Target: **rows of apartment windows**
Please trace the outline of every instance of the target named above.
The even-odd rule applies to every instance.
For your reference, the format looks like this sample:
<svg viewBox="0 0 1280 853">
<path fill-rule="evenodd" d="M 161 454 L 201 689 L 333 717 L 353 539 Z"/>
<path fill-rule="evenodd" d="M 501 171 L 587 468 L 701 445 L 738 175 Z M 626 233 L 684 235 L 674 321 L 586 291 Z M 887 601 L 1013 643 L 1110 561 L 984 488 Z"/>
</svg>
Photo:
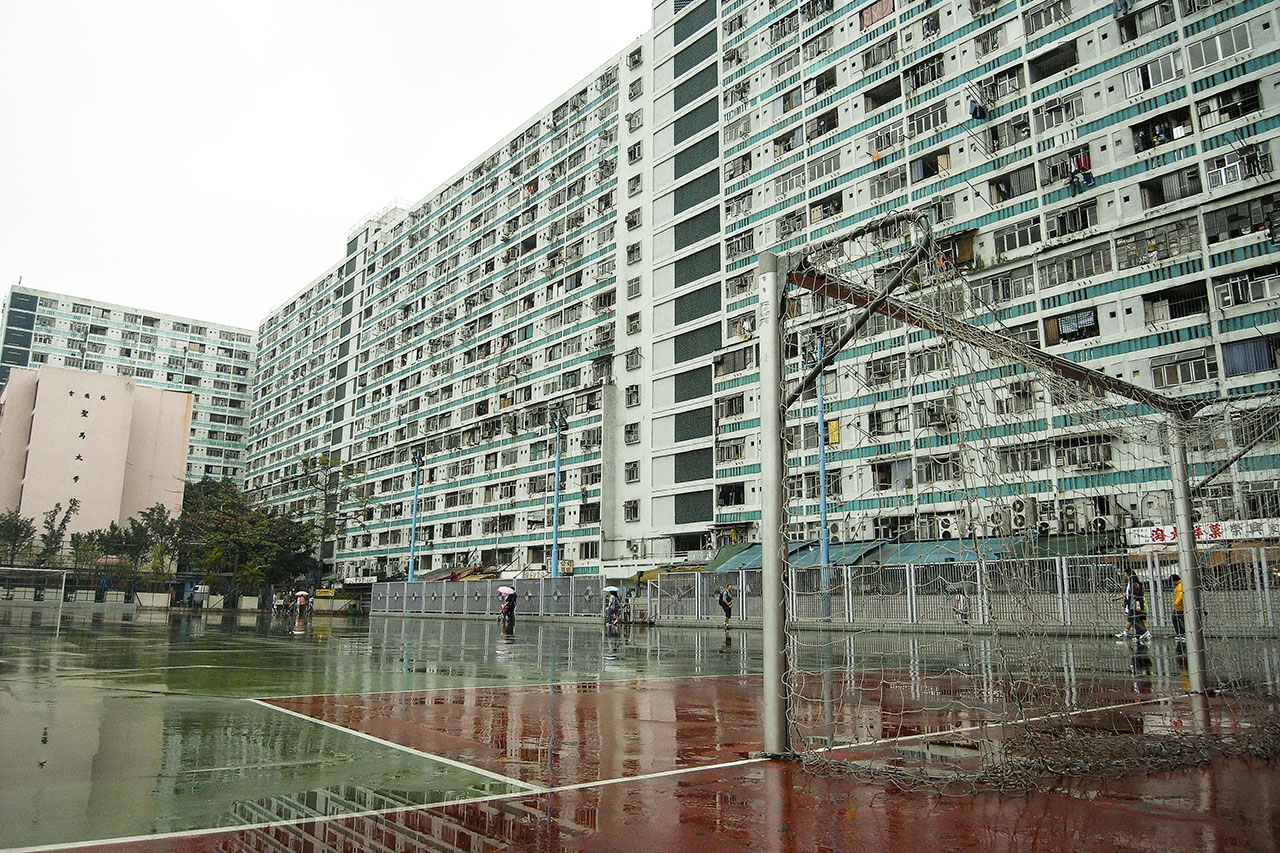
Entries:
<svg viewBox="0 0 1280 853">
<path fill-rule="evenodd" d="M 730 145 L 775 128 L 765 145 L 732 156 L 726 167 L 726 182 L 747 180 L 748 190 L 729 193 L 727 219 L 746 217 L 754 207 L 766 209 L 800 190 L 852 165 L 867 165 L 874 172 L 849 191 L 807 201 L 800 210 L 783 212 L 772 224 L 772 236 L 780 240 L 844 212 L 849 199 L 883 200 L 909 186 L 965 170 L 1032 138 L 1032 125 L 1043 135 L 1096 109 L 1106 87 L 1106 104 L 1120 106 L 1114 93 L 1133 97 L 1182 77 L 1185 67 L 1194 72 L 1245 53 L 1271 24 L 1270 15 L 1260 15 L 1201 37 L 1103 80 L 1047 99 L 1025 112 L 1026 99 L 1014 101 L 1028 82 L 1037 84 L 1081 62 L 1077 42 L 1098 43 L 1093 30 L 1024 62 L 1002 64 L 987 77 L 963 82 L 963 97 L 912 94 L 967 69 L 968 60 L 957 62 L 954 47 L 943 50 L 827 109 L 827 93 L 836 89 L 846 94 L 857 85 L 840 89 L 839 73 L 851 83 L 909 49 L 896 30 L 864 51 L 860 59 L 825 68 L 821 61 L 805 67 L 802 81 L 794 69 L 860 34 L 858 27 L 836 25 L 773 61 L 756 100 L 751 98 L 754 77 L 727 87 L 727 139 Z M 1036 190 L 1036 171 L 1044 187 L 1060 182 L 1074 194 L 1093 187 L 1095 168 L 1122 155 L 1102 141 L 1094 153 L 1086 146 L 1045 157 L 1035 169 L 1027 166 L 985 181 L 987 185 L 968 207 L 977 213 Z M 1271 171 L 1270 153 L 1265 146 L 1238 145 L 1202 163 L 1181 168 L 1141 182 L 1142 206 L 1151 207 Z M 1248 82 L 1195 101 L 1196 119 L 1204 129 L 1261 109 L 1257 80 Z M 1130 128 L 1133 152 L 1140 154 L 1187 136 L 1192 130 L 1189 106 L 1135 121 Z M 1150 11 L 1156 8 L 1161 26 L 1176 19 L 1170 3 L 1136 10 L 1125 7 L 1113 22 L 1123 43 L 1149 31 Z M 964 131 L 953 142 L 905 163 L 892 163 L 907 140 L 920 141 L 950 125 L 961 118 Z M 878 114 L 887 121 L 835 151 L 813 144 L 843 125 L 873 124 Z M 1016 35 L 1017 20 L 1007 18 L 975 37 L 975 52 L 981 55 Z M 1073 15 L 1070 3 L 1050 3 L 1026 13 L 1023 27 L 1034 33 L 1048 20 L 1063 20 Z M 753 230 L 730 238 L 726 248 L 730 258 L 752 253 L 759 233 Z M 729 38 L 724 63 L 727 75 L 747 61 L 750 48 Z M 770 31 L 749 42 L 772 50 L 795 29 L 775 22 Z M 781 170 L 760 168 L 808 145 L 810 161 Z M 943 221 L 956 217 L 956 195 L 935 200 L 934 213 Z M 892 4 L 877 3 L 863 10 L 864 29 L 881 19 L 868 11 L 892 12 Z M 919 23 L 921 42 L 939 31 L 933 13 Z M 793 120 L 802 105 L 825 98 L 801 123 Z M 775 172 L 767 182 L 743 178 L 753 171 Z M 908 110 L 885 111 L 906 96 Z M 786 16 L 805 23 L 805 7 Z M 873 119 L 857 124 L 858 108 Z M 817 6 L 809 11 L 819 17 L 830 10 Z M 735 32 L 738 26 L 731 17 L 725 31 Z"/>
<path fill-rule="evenodd" d="M 555 210 L 584 192 L 587 175 L 569 176 L 572 171 L 582 169 L 591 151 L 605 151 L 617 134 L 610 127 L 601 127 L 592 139 L 563 156 L 558 156 L 572 141 L 584 138 L 592 128 L 603 126 L 616 111 L 616 97 L 608 97 L 616 86 L 617 68 L 604 72 L 594 83 L 551 111 L 551 115 L 536 121 L 502 150 L 495 151 L 470 172 L 389 227 L 385 234 L 374 233 L 361 248 L 358 237 L 348 247 L 352 259 L 266 321 L 263 332 L 264 361 L 269 361 L 292 344 L 308 339 L 314 329 L 306 326 L 313 315 L 326 307 L 316 297 L 328 297 L 328 305 L 350 294 L 333 291 L 339 279 L 354 272 L 357 247 L 367 250 L 369 277 L 382 272 L 391 284 L 399 277 L 402 256 L 429 247 L 439 258 L 432 271 L 441 276 L 501 241 L 508 241 L 538 216 L 528 201 L 536 199 L 543 210 Z M 524 254 L 532 248 L 525 240 L 506 246 L 504 256 Z M 597 163 L 597 175 L 611 174 L 617 164 L 606 158 Z M 497 227 L 504 210 L 521 209 Z M 474 281 L 485 274 L 485 269 L 469 271 Z M 511 190 L 503 200 L 496 199 L 504 186 Z M 461 250 L 449 251 L 469 238 L 470 242 Z M 475 213 L 467 219 L 468 209 Z"/>
<path fill-rule="evenodd" d="M 502 175 L 496 175 L 504 153 L 497 150 L 470 174 L 390 227 L 381 246 L 376 238 L 367 244 L 370 256 L 392 243 L 365 272 L 381 278 L 369 281 L 359 295 L 364 308 L 359 318 L 366 329 L 390 334 L 359 353 L 352 369 L 360 371 L 354 410 L 377 406 L 400 394 L 508 350 L 533 337 L 533 322 L 499 338 L 484 339 L 487 331 L 518 316 L 533 319 L 547 303 L 613 273 L 613 257 L 605 257 L 517 301 L 506 301 L 501 311 L 474 316 L 476 310 L 524 284 L 579 264 L 585 254 L 612 248 L 613 225 L 604 221 L 614 210 L 614 191 L 597 192 L 590 208 L 574 200 L 609 182 L 616 167 L 616 131 L 606 126 L 583 145 L 554 162 L 552 157 L 616 112 L 616 96 L 551 139 L 546 148 L 530 148 L 547 124 L 553 130 L 587 105 L 587 88 L 506 146 L 509 157 L 522 153 Z M 334 385 L 337 367 L 323 373 L 324 360 L 314 356 L 300 367 L 286 360 L 264 372 L 259 399 L 275 393 L 274 405 L 279 409 L 266 423 L 273 428 L 330 400 L 333 391 L 295 403 L 305 392 L 295 383 L 310 373 L 307 390 Z M 335 323 L 317 337 L 305 308 L 264 336 L 268 356 L 309 335 L 308 355 L 337 341 L 342 333 Z M 575 337 L 537 354 L 554 359 L 571 355 L 585 344 Z M 392 385 L 377 385 L 387 376 L 420 361 L 434 361 L 427 374 L 416 370 Z M 462 253 L 435 260 L 460 242 L 459 218 L 476 237 Z M 489 372 L 461 379 L 460 390 L 489 384 Z M 612 342 L 612 329 L 600 329 L 588 344 L 595 349 Z M 616 83 L 615 69 L 602 75 L 594 85 L 606 94 Z M 503 182 L 515 187 L 503 205 L 489 201 Z M 607 312 L 611 293 L 593 295 L 592 311 Z M 429 403 L 450 399 L 453 385 L 435 390 Z M 309 421 L 289 427 L 287 438 L 320 425 Z M 319 292 L 337 293 L 333 276 L 312 288 Z M 599 161 L 587 174 L 574 177 L 594 151 Z M 413 264 L 432 265 L 409 280 L 400 276 L 402 269 L 414 274 Z M 271 461 L 286 459 L 295 447 L 274 450 Z M 514 212 L 500 227 L 484 228 L 500 219 L 505 208 Z M 466 341 L 473 342 L 456 360 L 450 350 Z M 430 228 L 446 232 L 438 241 L 423 239 Z M 508 366 L 508 377 L 530 366 L 522 362 Z M 479 259 L 462 275 L 453 272 L 473 257 Z M 479 182 L 480 186 L 449 206 L 448 201 Z M 532 262 L 520 260 L 544 247 L 551 247 Z M 586 238 L 571 239 L 594 223 L 597 227 Z M 417 257 L 401 258 L 401 245 L 411 252 L 418 247 Z M 426 296 L 415 297 L 435 280 L 440 281 Z M 417 312 L 431 319 L 413 323 L 408 319 Z M 471 410 L 483 414 L 490 404 L 481 403 Z M 466 220 L 466 205 L 479 212 Z M 257 449 L 264 452 L 270 443 L 262 440 Z M 441 210 L 438 220 L 429 221 L 435 210 Z M 475 318 L 455 324 L 459 316 Z M 510 401 L 493 401 L 494 409 Z M 282 333 L 300 330 L 288 339 Z M 572 387 L 573 374 L 564 379 Z"/>
<path fill-rule="evenodd" d="M 1182 215 L 1113 239 L 1089 240 L 1089 228 L 1097 223 L 1095 201 L 1054 212 L 1053 217 L 1074 216 L 1071 234 L 1083 244 L 1042 259 L 1025 258 L 1021 263 L 1007 256 L 1040 240 L 1039 218 L 994 230 L 995 258 L 1000 268 L 988 271 L 976 259 L 972 236 L 951 241 L 947 257 L 961 272 L 949 286 L 932 289 L 919 297 L 946 315 L 984 314 L 1000 307 L 1036 299 L 1036 292 L 1070 284 L 1079 285 L 1105 273 L 1152 271 L 1197 256 L 1208 247 L 1239 238 L 1254 238 L 1269 230 L 1276 204 L 1273 195 L 1264 195 L 1190 215 Z M 1206 276 L 1185 276 L 1142 293 L 1139 319 L 1145 326 L 1196 317 L 1203 320 L 1211 305 L 1225 311 L 1280 296 L 1276 265 L 1260 263 L 1252 267 Z M 1010 324 L 1004 331 L 1033 347 L 1050 346 L 1102 336 L 1098 307 L 1088 306 L 1052 314 L 1037 322 Z M 875 387 L 907 377 L 908 356 L 899 354 L 868 360 L 867 383 Z M 754 278 L 745 273 L 726 279 L 726 298 L 734 299 L 752 291 Z M 873 336 L 903 328 L 901 322 L 878 314 L 871 316 L 866 333 Z M 819 315 L 835 306 L 819 294 L 804 297 L 803 312 Z M 726 323 L 726 335 L 752 331 L 753 315 L 730 317 Z M 912 374 L 925 373 L 946 365 L 934 358 L 913 357 Z M 800 352 L 793 338 L 787 354 L 795 358 Z M 839 329 L 825 334 L 831 342 L 839 337 Z M 1158 379 L 1155 387 L 1172 384 Z M 1126 307 L 1129 316 L 1140 309 Z"/>
</svg>

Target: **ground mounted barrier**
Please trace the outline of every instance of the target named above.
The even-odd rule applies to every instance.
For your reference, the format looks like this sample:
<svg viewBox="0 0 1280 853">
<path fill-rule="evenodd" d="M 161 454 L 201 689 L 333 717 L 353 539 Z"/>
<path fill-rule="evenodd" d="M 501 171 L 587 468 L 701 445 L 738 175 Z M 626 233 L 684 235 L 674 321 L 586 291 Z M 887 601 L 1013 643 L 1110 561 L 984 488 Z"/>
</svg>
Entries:
<svg viewBox="0 0 1280 853">
<path fill-rule="evenodd" d="M 1121 566 L 1133 568 L 1145 584 L 1148 628 L 1159 632 L 1172 628 L 1173 585 L 1167 578 L 1177 571 L 1176 554 L 1108 555 L 831 568 L 830 592 L 824 593 L 821 568 L 790 569 L 788 587 L 790 619 L 798 625 L 938 629 L 957 625 L 1096 633 L 1118 630 L 1124 621 L 1120 603 L 1114 599 L 1122 593 Z M 497 587 L 514 586 L 518 595 L 518 615 L 543 618 L 600 617 L 603 611 L 603 588 L 612 582 L 601 576 L 570 576 L 499 580 L 389 582 L 374 584 L 371 611 L 376 614 L 475 616 L 496 615 L 500 604 Z M 1280 618 L 1280 577 L 1265 548 L 1202 553 L 1202 599 L 1209 633 L 1276 633 Z M 722 618 L 716 594 L 727 585 L 735 587 L 734 622 L 750 624 L 762 619 L 761 569 L 722 572 L 665 572 L 652 581 L 629 588 L 632 620 L 674 625 Z M 956 613 L 959 594 L 964 594 L 960 613 Z"/>
</svg>

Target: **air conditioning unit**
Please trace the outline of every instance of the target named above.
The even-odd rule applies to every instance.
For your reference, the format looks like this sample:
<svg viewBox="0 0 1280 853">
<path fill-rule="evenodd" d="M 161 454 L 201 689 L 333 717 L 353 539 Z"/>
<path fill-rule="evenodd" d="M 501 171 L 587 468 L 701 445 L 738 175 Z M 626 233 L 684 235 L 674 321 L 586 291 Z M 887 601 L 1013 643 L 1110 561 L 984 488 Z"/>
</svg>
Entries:
<svg viewBox="0 0 1280 853">
<path fill-rule="evenodd" d="M 1011 516 L 1011 529 L 1018 530 L 1037 529 L 1037 523 L 1039 508 L 1038 503 L 1034 498 L 1018 497 L 1012 500 L 1009 507 Z"/>
<path fill-rule="evenodd" d="M 1000 536 L 1010 535 L 1011 529 L 1012 515 L 1008 509 L 1001 507 L 993 510 L 987 517 L 989 535 Z"/>
<path fill-rule="evenodd" d="M 1068 502 L 1063 505 L 1060 512 L 1060 531 L 1063 533 L 1074 533 L 1078 531 L 1079 527 L 1077 510 L 1074 502 Z"/>
<path fill-rule="evenodd" d="M 958 538 L 960 534 L 960 526 L 958 520 L 953 516 L 945 515 L 940 517 L 938 523 L 940 539 L 949 539 Z"/>
<path fill-rule="evenodd" d="M 546 572 L 546 565 L 542 563 L 532 563 L 527 565 L 526 570 L 527 573 L 531 573 L 538 574 Z"/>
<path fill-rule="evenodd" d="M 926 407 L 924 411 L 925 420 L 928 426 L 936 428 L 946 428 L 952 424 L 957 420 L 957 416 L 956 412 L 946 405 L 940 404 L 933 404 Z"/>
<path fill-rule="evenodd" d="M 1119 526 L 1116 516 L 1110 515 L 1106 516 L 1098 515 L 1092 518 L 1089 524 L 1089 529 L 1096 533 L 1102 533 L 1111 530 L 1117 530 Z"/>
</svg>

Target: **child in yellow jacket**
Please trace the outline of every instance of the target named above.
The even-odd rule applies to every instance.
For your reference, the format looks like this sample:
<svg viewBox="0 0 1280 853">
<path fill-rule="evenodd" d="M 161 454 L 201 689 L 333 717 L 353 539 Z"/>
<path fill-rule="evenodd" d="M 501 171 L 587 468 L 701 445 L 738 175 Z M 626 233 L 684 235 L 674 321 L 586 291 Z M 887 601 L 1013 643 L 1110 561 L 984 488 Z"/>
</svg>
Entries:
<svg viewBox="0 0 1280 853">
<path fill-rule="evenodd" d="M 1173 594 L 1173 603 L 1172 622 L 1176 640 L 1185 640 L 1185 613 L 1182 581 L 1178 574 L 1172 574 L 1169 579 L 1174 583 Z"/>
</svg>

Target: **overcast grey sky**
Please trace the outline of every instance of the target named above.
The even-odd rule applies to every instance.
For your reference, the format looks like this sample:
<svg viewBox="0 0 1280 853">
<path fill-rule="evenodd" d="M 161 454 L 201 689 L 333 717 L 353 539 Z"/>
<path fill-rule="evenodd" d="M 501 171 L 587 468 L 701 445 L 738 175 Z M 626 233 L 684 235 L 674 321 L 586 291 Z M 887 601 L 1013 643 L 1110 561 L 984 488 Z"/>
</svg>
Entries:
<svg viewBox="0 0 1280 853">
<path fill-rule="evenodd" d="M 483 3 L 397 0 L 238 0 L 216 3 L 148 0 L 0 0 L 0 294 L 16 283 L 172 313 L 253 327 L 266 313 L 342 258 L 347 231 L 364 216 L 399 198 L 416 202 L 648 28 L 652 5 L 644 0 L 489 0 Z"/>
</svg>

